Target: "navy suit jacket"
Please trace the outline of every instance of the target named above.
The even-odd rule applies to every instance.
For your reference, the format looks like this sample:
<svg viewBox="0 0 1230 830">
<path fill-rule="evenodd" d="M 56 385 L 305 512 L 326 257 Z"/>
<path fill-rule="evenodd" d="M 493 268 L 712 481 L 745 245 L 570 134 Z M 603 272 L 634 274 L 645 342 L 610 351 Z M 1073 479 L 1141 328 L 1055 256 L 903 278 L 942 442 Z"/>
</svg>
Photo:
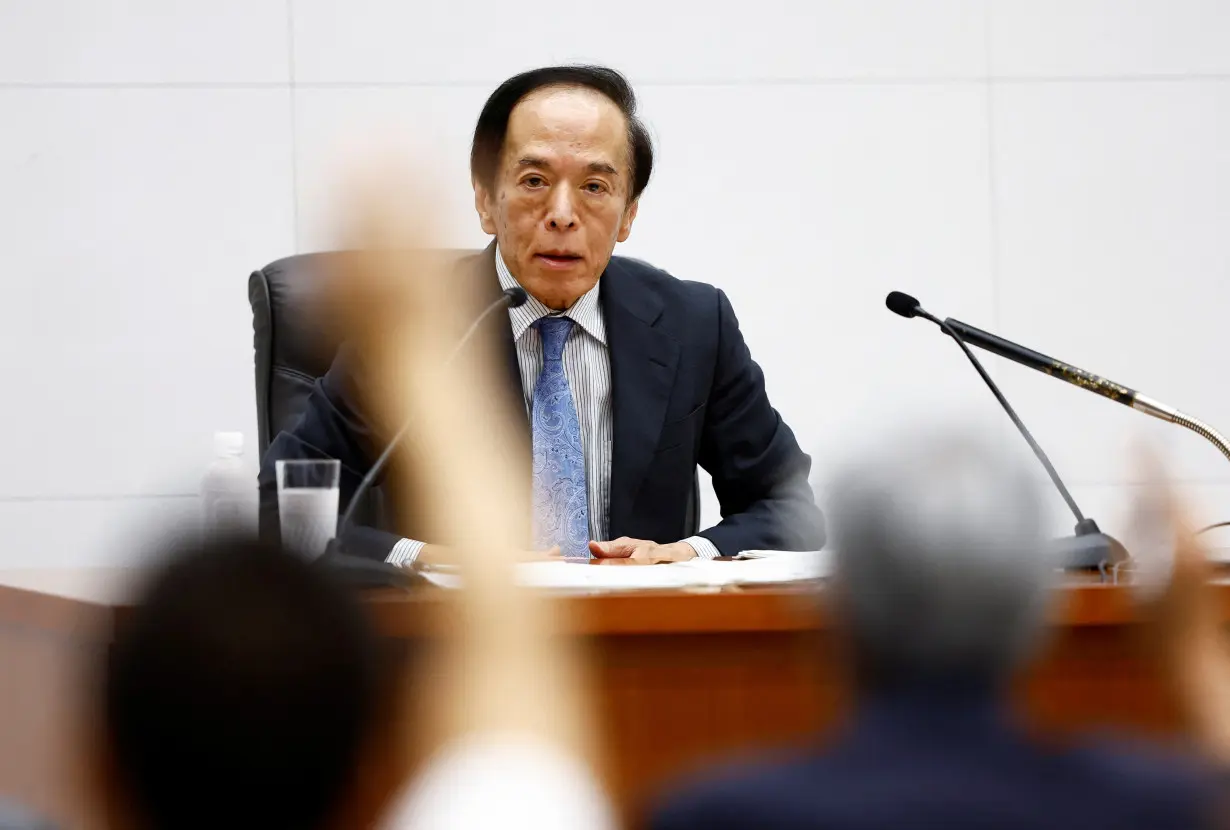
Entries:
<svg viewBox="0 0 1230 830">
<path fill-rule="evenodd" d="M 1183 830 L 1209 826 L 1215 793 L 1212 776 L 1189 759 L 1138 746 L 1090 742 L 1077 747 L 1046 746 L 1031 740 L 990 704 L 965 701 L 898 700 L 869 707 L 827 750 L 818 749 L 787 760 L 732 769 L 680 790 L 664 802 L 650 823 L 651 830 L 882 830 L 902 828 L 913 830 Z"/>
<path fill-rule="evenodd" d="M 680 280 L 641 261 L 613 256 L 601 279 L 600 299 L 606 327 L 612 376 L 613 438 L 609 509 L 609 534 L 669 543 L 692 535 L 688 514 L 698 464 L 710 473 L 724 520 L 700 533 L 727 556 L 748 549 L 818 549 L 824 542 L 823 521 L 808 483 L 810 460 L 767 398 L 762 371 L 750 356 L 727 296 L 712 285 Z M 262 533 L 277 532 L 275 460 L 328 457 L 342 462 L 342 506 L 375 459 L 387 437 L 377 436 L 359 404 L 344 348 L 326 375 L 317 381 L 300 420 L 271 443 L 260 472 Z M 353 529 L 344 540 L 350 552 L 383 560 L 401 535 L 424 540 L 413 517 L 398 516 L 396 534 L 365 527 Z M 462 261 L 456 274 L 484 298 L 499 296 L 493 246 Z M 489 322 L 504 348 L 509 386 L 504 392 L 524 400 L 508 316 L 494 313 Z M 526 418 L 524 458 L 529 477 L 529 426 Z"/>
</svg>

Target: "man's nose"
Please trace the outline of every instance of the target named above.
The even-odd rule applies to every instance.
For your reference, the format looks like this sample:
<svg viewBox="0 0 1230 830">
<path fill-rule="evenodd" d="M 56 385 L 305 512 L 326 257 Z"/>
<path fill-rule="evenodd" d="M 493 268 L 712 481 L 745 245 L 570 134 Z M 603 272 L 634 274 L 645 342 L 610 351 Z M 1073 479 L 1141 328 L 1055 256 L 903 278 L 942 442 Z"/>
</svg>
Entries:
<svg viewBox="0 0 1230 830">
<path fill-rule="evenodd" d="M 569 188 L 557 188 L 552 194 L 547 216 L 546 218 L 548 227 L 552 230 L 568 230 L 576 227 L 576 215 Z"/>
</svg>

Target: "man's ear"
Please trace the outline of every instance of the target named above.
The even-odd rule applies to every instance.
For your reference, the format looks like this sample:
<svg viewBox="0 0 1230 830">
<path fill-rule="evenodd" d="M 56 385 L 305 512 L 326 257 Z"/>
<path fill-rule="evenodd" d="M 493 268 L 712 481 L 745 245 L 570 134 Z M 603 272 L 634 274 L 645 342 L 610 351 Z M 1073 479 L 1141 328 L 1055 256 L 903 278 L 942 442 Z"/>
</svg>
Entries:
<svg viewBox="0 0 1230 830">
<path fill-rule="evenodd" d="M 618 242 L 623 243 L 630 235 L 632 224 L 636 217 L 639 205 L 639 199 L 631 202 L 625 209 L 621 222 L 617 239 Z"/>
<path fill-rule="evenodd" d="M 480 220 L 480 224 L 484 232 L 493 236 L 497 233 L 494 218 L 494 200 L 490 191 L 476 180 L 472 182 L 475 199 L 475 208 Z"/>
</svg>

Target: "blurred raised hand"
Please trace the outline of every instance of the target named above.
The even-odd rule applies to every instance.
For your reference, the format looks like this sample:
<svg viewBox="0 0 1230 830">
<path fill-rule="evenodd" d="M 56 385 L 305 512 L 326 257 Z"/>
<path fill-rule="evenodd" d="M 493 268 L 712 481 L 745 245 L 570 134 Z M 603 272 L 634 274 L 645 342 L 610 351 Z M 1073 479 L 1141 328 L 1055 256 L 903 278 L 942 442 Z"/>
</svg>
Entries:
<svg viewBox="0 0 1230 830">
<path fill-rule="evenodd" d="M 469 734 L 519 733 L 577 754 L 588 748 L 575 659 L 570 644 L 556 635 L 552 604 L 515 585 L 514 564 L 525 558 L 530 479 L 516 455 L 518 414 L 504 396 L 491 393 L 504 382 L 496 344 L 484 329 L 454 358 L 455 346 L 484 304 L 483 298 L 466 295 L 438 250 L 441 231 L 434 217 L 439 200 L 426 164 L 416 168 L 390 163 L 373 165 L 354 177 L 347 194 L 346 246 L 362 252 L 355 262 L 332 276 L 324 295 L 324 310 L 360 363 L 358 395 L 390 437 L 404 421 L 413 424 L 400 451 L 400 508 L 424 519 L 432 540 L 445 543 L 459 566 L 466 589 L 457 592 L 450 621 L 445 688 L 437 690 L 428 719 L 444 725 L 444 739 Z"/>
<path fill-rule="evenodd" d="M 1139 491 L 1133 518 L 1135 536 L 1129 549 L 1137 556 L 1142 601 L 1149 632 L 1166 680 L 1204 754 L 1219 767 L 1230 766 L 1230 655 L 1222 625 L 1221 605 L 1208 550 L 1197 534 L 1186 504 L 1168 477 L 1158 456 L 1141 450 L 1139 460 L 1148 484 Z"/>
<path fill-rule="evenodd" d="M 501 383 L 496 346 L 483 328 L 457 356 L 452 354 L 483 302 L 463 289 L 464 283 L 453 278 L 452 264 L 439 252 L 441 233 L 434 206 L 442 203 L 430 175 L 397 162 L 374 163 L 354 176 L 346 192 L 346 247 L 363 252 L 330 279 L 324 298 L 325 315 L 338 330 L 358 364 L 357 392 L 383 434 L 390 437 L 408 420 L 413 425 L 400 451 L 402 464 L 397 465 L 417 503 L 405 506 L 430 519 L 431 539 L 457 546 L 521 551 L 529 498 L 527 481 L 508 448 L 515 445 L 514 419 L 499 395 L 488 394 Z"/>
</svg>

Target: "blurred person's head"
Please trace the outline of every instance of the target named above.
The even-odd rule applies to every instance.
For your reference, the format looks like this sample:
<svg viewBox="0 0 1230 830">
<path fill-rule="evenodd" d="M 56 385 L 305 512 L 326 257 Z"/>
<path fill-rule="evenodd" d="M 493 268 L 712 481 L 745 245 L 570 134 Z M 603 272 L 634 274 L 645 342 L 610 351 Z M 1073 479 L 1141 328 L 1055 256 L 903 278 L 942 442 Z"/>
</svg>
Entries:
<svg viewBox="0 0 1230 830">
<path fill-rule="evenodd" d="M 382 764 L 392 759 L 375 726 L 390 710 L 394 665 L 357 601 L 325 572 L 277 548 L 245 539 L 181 548 L 152 580 L 128 618 L 121 617 L 103 678 L 99 781 L 113 825 L 154 830 L 239 826 L 304 829 L 359 824 L 370 819 L 399 781 L 391 769 L 385 782 L 371 753 L 380 751 Z"/>
<path fill-rule="evenodd" d="M 482 110 L 475 129 L 471 154 L 471 173 L 476 205 L 483 231 L 494 236 L 511 273 L 526 290 L 550 308 L 565 309 L 595 285 L 607 265 L 616 243 L 627 239 L 637 212 L 638 199 L 652 173 L 653 151 L 648 132 L 636 114 L 636 96 L 625 78 L 614 69 L 586 66 L 562 66 L 531 70 L 508 79 L 491 94 Z"/>
<path fill-rule="evenodd" d="M 1010 679 L 1040 635 L 1053 570 L 1044 537 L 1045 517 L 1037 488 L 1028 470 L 999 451 L 994 442 L 973 437 L 968 430 L 934 428 L 900 432 L 883 439 L 832 481 L 828 512 L 835 563 L 837 611 L 852 648 L 857 679 L 863 692 L 872 694 L 932 686 L 996 692 Z"/>
</svg>

